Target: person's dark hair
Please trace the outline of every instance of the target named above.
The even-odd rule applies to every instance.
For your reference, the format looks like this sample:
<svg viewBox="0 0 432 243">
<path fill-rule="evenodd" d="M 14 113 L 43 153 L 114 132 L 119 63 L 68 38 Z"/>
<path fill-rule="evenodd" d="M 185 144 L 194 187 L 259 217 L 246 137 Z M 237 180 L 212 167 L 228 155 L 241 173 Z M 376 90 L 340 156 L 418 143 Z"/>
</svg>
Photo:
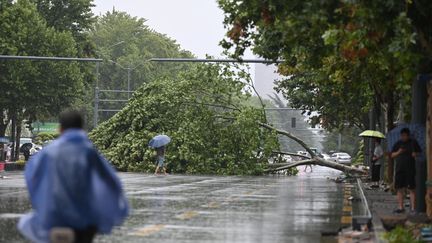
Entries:
<svg viewBox="0 0 432 243">
<path fill-rule="evenodd" d="M 60 126 L 63 130 L 72 129 L 70 128 L 82 129 L 84 124 L 84 121 L 82 116 L 81 113 L 75 110 L 68 110 L 62 112 L 59 117 Z"/>
<path fill-rule="evenodd" d="M 377 138 L 375 139 L 376 143 L 381 144 L 381 139 L 379 138 Z"/>
<path fill-rule="evenodd" d="M 410 135 L 410 131 L 409 128 L 403 128 L 400 133 L 401 134 L 405 134 Z"/>
</svg>

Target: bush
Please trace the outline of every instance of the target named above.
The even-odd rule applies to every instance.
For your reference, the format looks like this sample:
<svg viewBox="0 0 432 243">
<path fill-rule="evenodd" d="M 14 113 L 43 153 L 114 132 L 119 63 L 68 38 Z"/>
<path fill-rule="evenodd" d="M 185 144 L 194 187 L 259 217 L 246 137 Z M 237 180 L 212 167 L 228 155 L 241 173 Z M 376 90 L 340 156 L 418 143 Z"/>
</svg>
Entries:
<svg viewBox="0 0 432 243">
<path fill-rule="evenodd" d="M 48 141 L 56 139 L 59 135 L 60 134 L 55 134 L 42 132 L 40 133 L 38 133 L 34 140 L 36 144 L 41 145 Z"/>
<path fill-rule="evenodd" d="M 26 162 L 25 160 L 19 160 L 15 162 L 16 164 L 21 166 L 25 166 Z"/>
<path fill-rule="evenodd" d="M 384 238 L 385 239 L 390 243 L 419 243 L 423 241 L 416 240 L 412 232 L 409 230 L 400 226 L 396 227 L 396 228 L 389 232 L 385 233 Z"/>
</svg>

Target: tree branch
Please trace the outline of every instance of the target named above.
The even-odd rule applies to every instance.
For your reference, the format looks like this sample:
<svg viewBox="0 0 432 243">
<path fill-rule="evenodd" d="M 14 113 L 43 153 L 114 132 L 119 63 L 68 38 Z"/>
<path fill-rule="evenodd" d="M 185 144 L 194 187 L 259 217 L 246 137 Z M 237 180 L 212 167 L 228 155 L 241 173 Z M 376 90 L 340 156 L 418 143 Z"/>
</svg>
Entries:
<svg viewBox="0 0 432 243">
<path fill-rule="evenodd" d="M 271 172 L 289 169 L 290 168 L 299 166 L 304 165 L 318 165 L 327 167 L 331 168 L 351 174 L 364 174 L 368 172 L 354 167 L 348 166 L 334 162 L 321 159 L 317 156 L 316 158 L 289 163 L 272 164 L 268 166 L 273 167 L 277 167 L 275 168 L 270 168 L 266 170 L 264 171 L 267 172 Z"/>
<path fill-rule="evenodd" d="M 240 111 L 240 109 L 236 108 L 223 105 L 217 104 L 212 104 L 196 102 L 183 102 L 183 104 L 198 105 L 202 105 L 212 107 L 227 109 L 232 110 Z"/>
<path fill-rule="evenodd" d="M 288 163 L 272 164 L 273 165 L 278 165 L 279 167 L 274 168 L 270 168 L 264 171 L 267 172 L 272 172 L 276 171 L 285 170 L 294 167 L 300 166 L 302 165 L 315 164 L 316 161 L 313 159 L 309 159 L 307 160 L 303 160 L 295 162 Z"/>
<path fill-rule="evenodd" d="M 313 158 L 317 157 L 314 152 L 310 149 L 306 143 L 294 135 L 287 131 L 279 129 L 276 128 L 264 123 L 259 123 L 259 125 L 267 129 L 275 131 L 279 134 L 286 136 L 290 138 L 295 141 L 305 149 L 311 156 Z"/>
<path fill-rule="evenodd" d="M 292 139 L 302 146 L 311 156 L 311 159 L 294 162 L 288 165 L 283 166 L 276 168 L 267 170 L 267 172 L 282 170 L 288 169 L 292 167 L 309 164 L 313 164 L 328 167 L 348 173 L 353 174 L 364 174 L 365 171 L 354 167 L 348 166 L 334 162 L 325 160 L 315 155 L 315 153 L 309 148 L 307 144 L 297 137 L 290 133 L 290 132 L 275 128 L 267 124 L 259 123 L 259 125 L 263 127 L 277 132 L 278 134 L 286 136 Z"/>
<path fill-rule="evenodd" d="M 417 27 L 417 31 L 420 42 L 424 49 L 431 58 L 432 56 L 432 46 L 427 40 L 423 31 L 418 28 Z"/>
<path fill-rule="evenodd" d="M 277 151 L 272 151 L 273 153 L 278 154 L 287 155 L 299 157 L 306 159 L 310 159 L 310 157 L 305 155 L 301 155 L 296 153 L 291 152 Z"/>
</svg>

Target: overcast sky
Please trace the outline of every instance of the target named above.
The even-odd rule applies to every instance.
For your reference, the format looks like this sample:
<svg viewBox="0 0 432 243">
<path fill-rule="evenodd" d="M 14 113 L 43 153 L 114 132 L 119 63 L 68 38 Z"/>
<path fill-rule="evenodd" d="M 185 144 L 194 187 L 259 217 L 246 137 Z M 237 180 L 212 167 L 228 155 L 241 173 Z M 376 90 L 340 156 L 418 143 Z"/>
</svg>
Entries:
<svg viewBox="0 0 432 243">
<path fill-rule="evenodd" d="M 147 19 L 147 24 L 152 28 L 158 32 L 166 34 L 176 40 L 183 48 L 192 52 L 199 58 L 204 58 L 206 54 L 217 57 L 221 56 L 222 49 L 219 45 L 219 41 L 223 39 L 225 32 L 223 25 L 223 12 L 219 9 L 215 0 L 94 0 L 96 6 L 93 11 L 97 16 L 111 10 L 115 7 L 116 10 L 124 11 L 133 16 L 137 16 Z M 244 58 L 251 58 L 252 56 L 249 52 Z"/>
</svg>

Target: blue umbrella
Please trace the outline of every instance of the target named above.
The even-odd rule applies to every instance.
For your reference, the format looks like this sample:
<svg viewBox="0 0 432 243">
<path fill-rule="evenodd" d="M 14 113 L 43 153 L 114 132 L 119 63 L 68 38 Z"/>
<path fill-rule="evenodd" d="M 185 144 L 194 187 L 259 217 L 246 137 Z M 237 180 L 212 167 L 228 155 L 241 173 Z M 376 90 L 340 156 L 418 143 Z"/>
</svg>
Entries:
<svg viewBox="0 0 432 243">
<path fill-rule="evenodd" d="M 171 139 L 171 138 L 166 135 L 157 135 L 149 141 L 149 146 L 153 148 L 157 148 L 162 147 L 170 143 Z"/>
<path fill-rule="evenodd" d="M 393 147 L 395 144 L 400 138 L 400 131 L 404 128 L 408 128 L 410 131 L 411 137 L 415 139 L 418 143 L 420 146 L 422 150 L 422 152 L 419 157 L 420 160 L 425 160 L 426 142 L 426 129 L 424 125 L 420 124 L 401 124 L 403 125 L 399 125 L 390 131 L 386 134 L 387 146 L 388 151 L 391 152 Z"/>
</svg>

